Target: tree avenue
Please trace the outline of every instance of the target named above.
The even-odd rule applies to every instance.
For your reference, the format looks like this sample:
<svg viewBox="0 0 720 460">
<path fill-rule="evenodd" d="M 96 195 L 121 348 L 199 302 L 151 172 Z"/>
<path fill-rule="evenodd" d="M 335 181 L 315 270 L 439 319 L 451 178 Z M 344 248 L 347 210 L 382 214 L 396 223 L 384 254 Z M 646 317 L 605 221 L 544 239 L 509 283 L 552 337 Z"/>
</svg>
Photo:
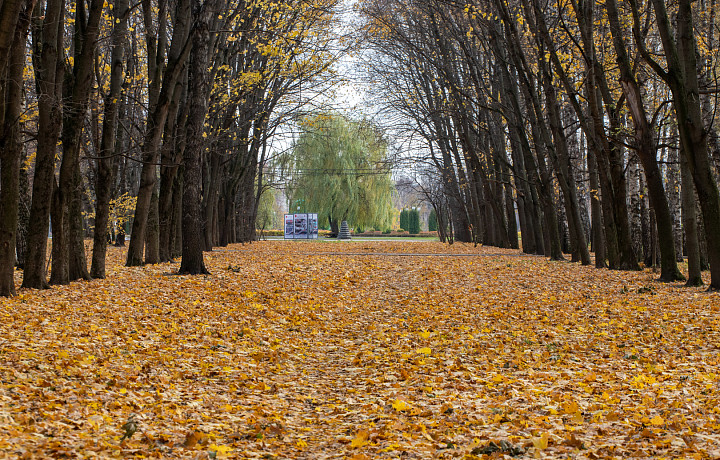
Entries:
<svg viewBox="0 0 720 460">
<path fill-rule="evenodd" d="M 314 212 L 336 231 L 342 219 L 357 227 L 389 228 L 392 219 L 390 147 L 402 148 L 419 191 L 434 211 L 433 221 L 442 240 L 488 244 L 622 271 L 660 265 L 660 280 L 702 284 L 702 270 L 710 270 L 710 289 L 720 289 L 720 124 L 717 119 L 717 2 L 647 0 L 572 1 L 508 0 L 457 2 L 446 0 L 362 0 L 355 5 L 356 35 L 341 37 L 346 5 L 338 0 L 145 0 L 134 3 L 127 0 L 0 0 L 0 296 L 15 295 L 15 267 L 23 268 L 22 287 L 34 288 L 104 277 L 108 242 L 122 245 L 128 233 L 127 266 L 166 262 L 181 257 L 180 273 L 206 273 L 202 253 L 218 246 L 255 240 L 259 204 L 274 164 L 284 167 L 290 211 Z M 374 99 L 374 123 L 324 108 L 321 95 L 340 82 L 336 65 L 352 45 L 360 48 L 361 67 Z M 85 239 L 92 237 L 92 255 L 86 255 Z"/>
<path fill-rule="evenodd" d="M 365 67 L 375 85 L 379 105 L 395 116 L 395 129 L 425 146 L 415 158 L 420 173 L 417 185 L 455 240 L 518 248 L 515 225 L 517 219 L 523 251 L 560 259 L 568 252 L 574 261 L 592 264 L 589 249 L 595 254 L 595 266 L 626 270 L 660 264 L 660 281 L 684 280 L 677 263 L 688 258 L 687 285 L 701 284 L 700 269 L 710 268 L 710 289 L 720 289 L 720 268 L 718 240 L 720 145 L 716 120 L 717 2 L 614 0 L 602 3 L 582 0 L 576 2 L 527 0 L 457 3 L 444 0 L 383 1 L 369 0 L 360 7 L 365 23 L 361 33 L 368 50 Z"/>
</svg>

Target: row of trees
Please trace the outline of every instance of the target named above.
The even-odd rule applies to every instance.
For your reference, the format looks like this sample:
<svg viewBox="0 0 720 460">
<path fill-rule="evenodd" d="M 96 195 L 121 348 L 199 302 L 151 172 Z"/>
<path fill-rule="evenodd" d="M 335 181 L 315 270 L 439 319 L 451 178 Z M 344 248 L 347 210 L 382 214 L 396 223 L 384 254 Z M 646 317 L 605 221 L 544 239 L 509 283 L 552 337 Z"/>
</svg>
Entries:
<svg viewBox="0 0 720 460">
<path fill-rule="evenodd" d="M 134 208 L 126 265 L 163 262 L 182 255 L 180 273 L 205 273 L 202 252 L 218 245 L 253 239 L 263 165 L 268 160 L 270 142 L 279 125 L 291 121 L 302 105 L 300 88 L 310 91 L 329 80 L 332 63 L 339 53 L 331 37 L 336 0 L 289 0 L 281 3 L 252 0 L 142 0 L 131 5 L 129 0 L 0 0 L 0 296 L 15 294 L 13 274 L 16 261 L 24 270 L 22 287 L 47 288 L 48 232 L 52 223 L 51 284 L 65 284 L 72 280 L 105 276 L 105 259 L 113 202 L 132 197 Z M 88 227 L 94 227 L 91 268 L 88 272 L 84 241 Z"/>
<path fill-rule="evenodd" d="M 595 253 L 595 266 L 629 270 L 639 269 L 640 260 L 652 265 L 659 257 L 662 281 L 683 280 L 677 264 L 686 253 L 689 266 L 688 284 L 699 284 L 701 267 L 709 262 L 712 289 L 720 289 L 720 197 L 717 178 L 720 165 L 720 144 L 716 125 L 716 5 L 714 0 L 666 2 L 662 0 L 608 0 L 602 3 L 586 0 L 497 0 L 459 4 L 450 0 L 370 1 L 361 8 L 366 22 L 363 32 L 370 49 L 367 66 L 387 110 L 401 120 L 395 126 L 423 145 L 423 156 L 417 158 L 419 187 L 435 209 L 440 228 L 451 228 L 455 239 L 508 247 L 519 247 L 517 219 L 523 250 L 561 260 L 565 249 L 575 261 L 592 264 L 590 249 Z"/>
</svg>

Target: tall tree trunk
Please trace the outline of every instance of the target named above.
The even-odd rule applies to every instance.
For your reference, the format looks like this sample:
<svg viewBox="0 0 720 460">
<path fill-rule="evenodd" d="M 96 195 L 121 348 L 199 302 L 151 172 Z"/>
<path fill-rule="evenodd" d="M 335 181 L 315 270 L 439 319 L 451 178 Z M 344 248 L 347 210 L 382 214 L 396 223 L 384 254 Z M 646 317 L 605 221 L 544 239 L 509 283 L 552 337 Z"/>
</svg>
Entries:
<svg viewBox="0 0 720 460">
<path fill-rule="evenodd" d="M 175 193 L 175 184 L 178 179 L 178 173 L 186 138 L 184 129 L 186 118 L 186 106 L 187 70 L 179 81 L 184 89 L 176 88 L 174 98 L 165 130 L 166 139 L 163 145 L 161 155 L 162 161 L 160 183 L 159 206 L 159 256 L 161 262 L 167 262 L 173 259 L 174 223 L 174 208 L 176 202 L 181 202 L 182 196 Z"/>
<path fill-rule="evenodd" d="M 33 9 L 27 10 L 27 0 L 3 0 L 0 4 L 0 74 L 6 71 L 8 64 L 12 58 L 11 47 L 18 44 L 14 41 L 17 37 L 16 30 L 16 26 L 19 20 L 24 7 L 26 14 L 30 14 Z"/>
<path fill-rule="evenodd" d="M 681 200 L 681 190 L 682 186 L 680 156 L 678 149 L 671 149 L 663 148 L 668 151 L 666 177 L 667 175 L 667 186 L 668 200 L 673 226 L 672 224 L 677 262 L 684 262 L 683 253 L 683 239 L 681 209 L 682 209 Z"/>
<path fill-rule="evenodd" d="M 648 193 L 651 206 L 655 212 L 657 226 L 658 242 L 661 259 L 661 273 L 660 280 L 667 282 L 685 279 L 678 269 L 673 232 L 673 223 L 660 171 L 657 162 L 657 144 L 645 110 L 644 102 L 627 53 L 618 13 L 616 0 L 606 0 L 606 7 L 621 75 L 620 82 L 628 104 L 629 110 L 634 122 L 637 153 L 642 163 L 648 187 Z"/>
<path fill-rule="evenodd" d="M 192 0 L 193 16 L 195 20 L 189 64 L 189 78 L 187 136 L 187 145 L 183 154 L 184 173 L 182 230 L 183 240 L 181 265 L 178 274 L 199 274 L 208 273 L 203 261 L 203 250 L 204 246 L 201 201 L 202 174 L 201 167 L 201 158 L 205 147 L 204 136 L 204 123 L 207 112 L 207 98 L 210 74 L 207 70 L 210 58 L 210 31 L 211 19 L 216 13 L 221 0 L 206 0 L 201 4 L 199 0 Z"/>
<path fill-rule="evenodd" d="M 677 27 L 676 34 L 673 33 L 664 0 L 652 0 L 656 16 L 656 21 L 667 64 L 667 71 L 657 63 L 644 47 L 640 33 L 640 19 L 636 1 L 631 1 L 633 8 L 634 32 L 644 57 L 652 67 L 668 84 L 673 96 L 673 105 L 678 121 L 678 128 L 680 133 L 681 153 L 685 154 L 688 166 L 694 182 L 702 213 L 706 233 L 711 276 L 710 290 L 720 290 L 720 238 L 715 237 L 720 234 L 720 192 L 713 175 L 707 144 L 707 131 L 703 125 L 696 54 L 697 45 L 694 33 L 692 4 L 692 0 L 679 0 L 676 21 Z"/>
<path fill-rule="evenodd" d="M 16 238 L 18 226 L 18 203 L 20 195 L 19 179 L 20 171 L 20 161 L 23 149 L 20 132 L 20 117 L 22 113 L 23 73 L 25 62 L 26 41 L 31 13 L 34 6 L 34 0 L 25 0 L 19 13 L 19 18 L 13 28 L 13 42 L 6 69 L 0 61 L 0 103 L 0 111 L 4 111 L 0 115 L 0 296 L 14 296 L 16 292 L 14 278 L 16 255 Z"/>
<path fill-rule="evenodd" d="M 685 237 L 688 266 L 687 286 L 699 286 L 703 284 L 701 273 L 701 263 L 699 239 L 699 232 L 697 220 L 697 207 L 693 179 L 688 167 L 685 155 L 681 154 L 681 174 L 682 186 L 681 190 L 682 200 L 682 218 Z"/>
<path fill-rule="evenodd" d="M 62 145 L 63 151 L 58 187 L 55 191 L 53 199 L 53 273 L 51 273 L 51 284 L 66 284 L 75 279 L 90 279 L 85 256 L 84 235 L 82 224 L 82 196 L 84 189 L 80 175 L 79 157 L 81 146 L 81 139 L 92 86 L 95 51 L 99 32 L 99 22 L 102 14 L 103 0 L 91 0 L 89 11 L 85 12 L 85 2 L 77 2 L 75 14 L 73 47 L 75 52 L 71 78 L 66 79 L 73 84 L 68 90 L 68 97 L 63 109 Z M 58 222 L 57 228 L 54 221 Z"/>
<path fill-rule="evenodd" d="M 17 264 L 18 268 L 24 269 L 27 256 L 27 251 L 31 198 L 28 167 L 27 163 L 27 148 L 23 146 L 20 162 L 19 181 L 20 197 L 18 203 L 18 228 L 16 238 L 16 250 Z"/>
<path fill-rule="evenodd" d="M 177 5 L 172 38 L 167 64 L 161 78 L 159 74 L 154 81 L 158 82 L 162 77 L 162 85 L 156 98 L 156 103 L 151 107 L 147 118 L 146 129 L 142 149 L 143 164 L 132 227 L 131 240 L 129 244 L 126 265 L 131 266 L 143 265 L 143 252 L 147 235 L 147 223 L 150 212 L 157 173 L 157 163 L 163 133 L 177 81 L 180 77 L 186 60 L 191 48 L 191 41 L 189 0 L 180 0 Z"/>
<path fill-rule="evenodd" d="M 642 204 L 642 196 L 644 192 L 640 187 L 642 182 L 641 175 L 641 168 L 636 154 L 630 154 L 628 159 L 627 176 L 631 235 L 635 252 L 639 260 L 642 260 L 645 253 L 643 246 L 642 219 L 641 202 Z"/>
<path fill-rule="evenodd" d="M 127 31 L 129 0 L 115 0 L 113 9 L 114 27 L 111 36 L 111 66 L 110 87 L 104 101 L 104 115 L 99 157 L 97 161 L 97 179 L 95 187 L 96 193 L 95 224 L 91 270 L 91 276 L 95 278 L 105 278 L 105 262 L 108 240 L 107 236 L 109 221 L 110 203 L 112 195 L 112 187 L 115 181 L 115 168 L 116 158 L 113 154 L 116 146 L 116 135 L 118 128 L 118 102 L 120 98 L 123 81 L 125 54 L 125 46 L 124 42 Z"/>
<path fill-rule="evenodd" d="M 603 268 L 607 267 L 606 258 L 607 256 L 604 235 L 604 226 L 602 220 L 603 215 L 601 202 L 600 187 L 597 164 L 595 155 L 592 151 L 588 151 L 588 171 L 590 186 L 591 212 L 591 221 L 593 245 L 593 249 L 595 253 L 595 268 Z"/>
<path fill-rule="evenodd" d="M 567 141 L 561 121 L 558 101 L 556 92 L 551 80 L 549 69 L 545 69 L 546 73 L 544 77 L 547 102 L 549 125 L 552 132 L 554 143 L 554 149 L 550 146 L 549 151 L 554 150 L 555 154 L 551 154 L 556 174 L 564 199 L 570 236 L 573 248 L 573 252 L 577 252 L 574 258 L 578 256 L 583 265 L 590 265 L 591 259 L 582 223 L 577 195 L 577 190 L 574 177 L 572 173 L 568 150 Z"/>
<path fill-rule="evenodd" d="M 38 11 L 33 14 L 34 27 L 33 34 L 33 55 L 38 97 L 38 136 L 28 238 L 28 250 L 22 287 L 41 289 L 48 287 L 46 276 L 46 263 L 50 208 L 54 176 L 55 158 L 62 117 L 61 106 L 64 65 L 63 58 L 64 0 L 47 0 L 44 12 Z"/>
<path fill-rule="evenodd" d="M 156 183 L 151 198 L 151 202 L 150 211 L 148 216 L 145 243 L 145 264 L 156 264 L 160 262 L 159 247 L 159 205 L 158 184 Z"/>
</svg>

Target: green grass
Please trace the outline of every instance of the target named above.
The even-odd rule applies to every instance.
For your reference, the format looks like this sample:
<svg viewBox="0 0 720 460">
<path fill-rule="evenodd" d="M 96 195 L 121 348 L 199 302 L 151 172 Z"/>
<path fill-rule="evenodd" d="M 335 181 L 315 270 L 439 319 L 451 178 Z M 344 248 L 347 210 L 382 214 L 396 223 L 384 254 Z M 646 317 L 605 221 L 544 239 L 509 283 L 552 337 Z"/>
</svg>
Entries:
<svg viewBox="0 0 720 460">
<path fill-rule="evenodd" d="M 360 241 L 364 242 L 371 241 L 397 241 L 401 242 L 405 241 L 410 242 L 424 242 L 439 241 L 439 237 L 409 237 L 411 236 L 403 237 L 378 236 L 376 237 L 353 237 L 349 240 L 340 240 L 333 238 L 319 238 L 315 240 L 310 239 L 306 240 L 297 240 L 300 241 L 312 241 L 317 242 L 338 243 Z M 284 237 L 280 236 L 269 236 L 263 239 L 272 240 L 284 240 Z"/>
</svg>

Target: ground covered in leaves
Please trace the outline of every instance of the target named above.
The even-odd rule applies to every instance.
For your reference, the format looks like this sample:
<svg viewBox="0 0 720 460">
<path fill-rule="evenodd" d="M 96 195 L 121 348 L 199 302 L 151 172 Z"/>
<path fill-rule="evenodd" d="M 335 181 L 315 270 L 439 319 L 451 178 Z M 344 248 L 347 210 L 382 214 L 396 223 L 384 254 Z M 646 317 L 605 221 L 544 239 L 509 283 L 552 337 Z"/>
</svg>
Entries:
<svg viewBox="0 0 720 460">
<path fill-rule="evenodd" d="M 269 241 L 217 250 L 205 256 L 211 276 L 175 276 L 176 264 L 123 268 L 124 251 L 112 252 L 108 279 L 38 291 L 21 291 L 17 297 L 0 301 L 0 458 L 104 458 L 111 457 L 206 458 L 505 458 L 516 457 L 579 458 L 720 458 L 720 295 L 652 281 L 657 274 L 613 272 L 490 248 L 410 242 L 359 242 L 341 243 Z"/>
</svg>

